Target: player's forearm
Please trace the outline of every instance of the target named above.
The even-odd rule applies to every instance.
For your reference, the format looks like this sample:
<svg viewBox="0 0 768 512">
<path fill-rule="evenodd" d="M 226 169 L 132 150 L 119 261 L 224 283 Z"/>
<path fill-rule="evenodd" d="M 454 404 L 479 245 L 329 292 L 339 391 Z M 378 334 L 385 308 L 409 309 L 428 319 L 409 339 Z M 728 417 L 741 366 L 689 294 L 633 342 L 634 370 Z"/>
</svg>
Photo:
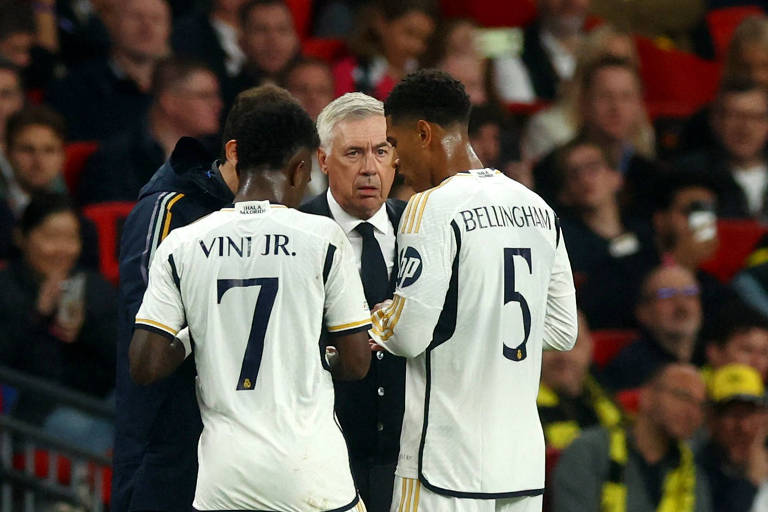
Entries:
<svg viewBox="0 0 768 512">
<path fill-rule="evenodd" d="M 544 328 L 544 337 L 543 342 L 545 350 L 550 350 L 567 351 L 572 349 L 575 343 L 578 332 L 577 309 L 574 295 L 569 295 L 562 297 L 550 297 L 548 300 Z"/>
<path fill-rule="evenodd" d="M 183 361 L 185 357 L 185 351 L 182 343 L 176 339 L 172 341 L 156 333 L 137 328 L 134 333 L 129 349 L 130 374 L 133 380 L 140 385 L 147 385 L 170 375 Z"/>
<path fill-rule="evenodd" d="M 379 345 L 389 352 L 400 357 L 411 358 L 416 357 L 423 352 L 430 342 L 436 321 L 436 317 L 432 319 L 432 311 L 427 308 L 421 307 L 419 303 L 412 299 L 406 299 L 396 294 L 391 304 L 377 311 L 372 315 L 373 327 L 369 333 L 372 339 Z"/>
<path fill-rule="evenodd" d="M 333 343 L 337 351 L 336 355 L 328 360 L 332 376 L 337 380 L 353 381 L 363 379 L 369 371 L 371 355 L 368 343 L 368 338 L 366 332 L 358 332 L 354 334 L 334 336 Z"/>
</svg>

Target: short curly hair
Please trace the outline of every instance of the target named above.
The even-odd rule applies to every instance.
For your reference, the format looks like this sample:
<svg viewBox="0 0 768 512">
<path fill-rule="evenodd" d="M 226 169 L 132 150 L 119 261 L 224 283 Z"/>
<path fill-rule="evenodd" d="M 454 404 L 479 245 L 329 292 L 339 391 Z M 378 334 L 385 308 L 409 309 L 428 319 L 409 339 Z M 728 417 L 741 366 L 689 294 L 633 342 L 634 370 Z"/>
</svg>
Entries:
<svg viewBox="0 0 768 512">
<path fill-rule="evenodd" d="M 232 135 L 237 142 L 237 173 L 250 169 L 275 170 L 283 168 L 297 151 L 302 148 L 313 150 L 317 149 L 319 140 L 314 123 L 305 110 L 292 100 L 276 100 L 253 107 L 246 112 L 234 128 Z"/>
<path fill-rule="evenodd" d="M 445 72 L 433 69 L 424 69 L 407 75 L 401 82 L 396 85 L 385 102 L 385 115 L 390 117 L 395 124 L 405 120 L 420 119 L 443 126 L 447 126 L 455 123 L 468 124 L 471 103 L 462 83 L 455 79 Z"/>
</svg>

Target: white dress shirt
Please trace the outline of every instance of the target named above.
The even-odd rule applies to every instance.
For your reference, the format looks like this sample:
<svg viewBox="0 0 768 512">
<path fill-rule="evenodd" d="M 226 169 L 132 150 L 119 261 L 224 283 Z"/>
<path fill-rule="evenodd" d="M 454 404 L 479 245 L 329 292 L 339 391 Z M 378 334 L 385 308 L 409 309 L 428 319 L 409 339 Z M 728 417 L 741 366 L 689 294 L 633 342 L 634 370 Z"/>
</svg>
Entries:
<svg viewBox="0 0 768 512">
<path fill-rule="evenodd" d="M 374 235 L 381 248 L 387 268 L 388 276 L 390 276 L 394 265 L 396 235 L 395 230 L 390 221 L 386 211 L 386 203 L 370 218 L 366 220 L 360 219 L 351 215 L 342 208 L 335 199 L 329 187 L 327 194 L 327 198 L 332 217 L 342 229 L 350 242 L 354 252 L 358 270 L 361 272 L 362 236 L 354 229 L 363 222 L 368 222 L 374 226 Z"/>
<path fill-rule="evenodd" d="M 235 76 L 240 72 L 245 61 L 246 57 L 239 45 L 239 35 L 237 30 L 230 25 L 212 16 L 210 22 L 216 34 L 220 44 L 226 55 L 225 68 L 229 76 Z"/>
</svg>

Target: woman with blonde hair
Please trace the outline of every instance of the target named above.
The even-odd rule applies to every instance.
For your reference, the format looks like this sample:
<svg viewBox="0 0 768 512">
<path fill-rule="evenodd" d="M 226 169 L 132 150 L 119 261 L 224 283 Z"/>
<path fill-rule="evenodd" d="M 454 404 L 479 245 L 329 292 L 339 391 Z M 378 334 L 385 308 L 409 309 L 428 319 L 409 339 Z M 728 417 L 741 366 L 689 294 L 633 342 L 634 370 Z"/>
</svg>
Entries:
<svg viewBox="0 0 768 512">
<path fill-rule="evenodd" d="M 607 55 L 628 59 L 636 68 L 640 65 L 634 43 L 630 35 L 609 25 L 602 25 L 589 33 L 582 45 L 573 79 L 562 87 L 558 101 L 550 107 L 534 115 L 525 128 L 522 139 L 522 154 L 524 159 L 535 161 L 540 159 L 558 146 L 570 140 L 580 131 L 583 122 L 581 110 L 585 72 L 596 62 Z M 632 141 L 635 151 L 639 154 L 648 158 L 655 157 L 655 140 L 653 128 L 644 110 L 637 120 L 635 132 Z"/>
</svg>

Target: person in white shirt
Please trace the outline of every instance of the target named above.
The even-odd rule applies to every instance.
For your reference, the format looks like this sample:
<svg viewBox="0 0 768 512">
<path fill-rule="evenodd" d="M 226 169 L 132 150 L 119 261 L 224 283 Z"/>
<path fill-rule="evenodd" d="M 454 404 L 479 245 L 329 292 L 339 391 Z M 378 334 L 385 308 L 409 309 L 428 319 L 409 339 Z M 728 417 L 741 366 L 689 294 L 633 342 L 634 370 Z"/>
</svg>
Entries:
<svg viewBox="0 0 768 512">
<path fill-rule="evenodd" d="M 302 205 L 301 211 L 331 218 L 342 228 L 352 247 L 368 303 L 375 304 L 392 297 L 398 268 L 395 247 L 397 227 L 405 207 L 405 202 L 388 198 L 395 172 L 392 149 L 386 138 L 386 124 L 382 102 L 370 96 L 357 92 L 344 94 L 325 107 L 318 117 L 317 124 L 320 141 L 318 153 L 321 171 L 328 176 L 329 189 Z M 336 411 L 348 444 L 353 474 L 361 496 L 370 512 L 389 512 L 405 401 L 405 360 L 379 351 L 372 361 L 369 375 L 360 382 L 336 382 Z"/>
<path fill-rule="evenodd" d="M 398 84 L 385 102 L 388 141 L 395 147 L 400 172 L 418 193 L 409 202 L 398 230 L 398 253 L 400 268 L 395 296 L 374 313 L 371 333 L 375 348 L 406 357 L 406 403 L 392 510 L 477 512 L 541 510 L 544 481 L 544 439 L 536 405 L 543 349 L 568 350 L 575 344 L 577 321 L 574 285 L 557 215 L 539 196 L 495 170 L 483 169 L 469 142 L 467 125 L 470 103 L 462 85 L 441 71 L 425 70 L 411 74 Z"/>
<path fill-rule="evenodd" d="M 366 331 L 370 325 L 370 315 L 348 240 L 334 221 L 285 208 L 299 203 L 309 178 L 311 153 L 317 146 L 317 133 L 309 116 L 296 103 L 286 100 L 260 106 L 247 114 L 242 125 L 248 133 L 236 133 L 236 152 L 239 187 L 233 208 L 225 208 L 171 233 L 158 248 L 150 268 L 148 287 L 136 319 L 136 327 L 129 350 L 132 378 L 142 385 L 169 375 L 193 349 L 198 375 L 198 399 L 204 426 L 199 445 L 199 471 L 193 507 L 198 510 L 278 510 L 288 512 L 366 510 L 353 484 L 345 442 L 333 412 L 333 378 L 360 379 L 368 372 L 370 353 Z M 336 352 L 331 358 L 319 341 L 323 325 L 331 335 Z M 179 331 L 188 326 L 186 339 Z"/>
</svg>

